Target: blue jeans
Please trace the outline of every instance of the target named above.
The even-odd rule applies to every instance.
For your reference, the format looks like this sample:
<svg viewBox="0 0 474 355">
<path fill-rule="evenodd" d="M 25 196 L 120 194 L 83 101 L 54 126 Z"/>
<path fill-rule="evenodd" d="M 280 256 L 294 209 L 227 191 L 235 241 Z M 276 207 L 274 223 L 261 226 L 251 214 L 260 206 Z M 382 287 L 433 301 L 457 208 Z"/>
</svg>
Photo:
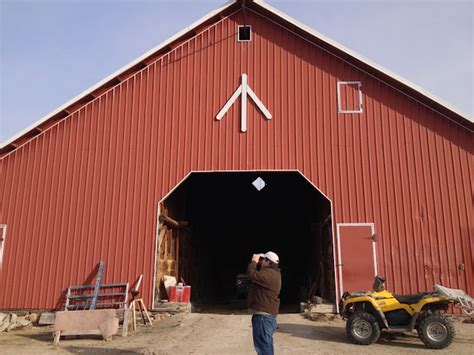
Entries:
<svg viewBox="0 0 474 355">
<path fill-rule="evenodd" d="M 273 334 L 276 329 L 276 317 L 272 315 L 266 315 L 254 314 L 252 318 L 253 340 L 255 349 L 258 355 L 274 355 L 273 338 Z"/>
</svg>

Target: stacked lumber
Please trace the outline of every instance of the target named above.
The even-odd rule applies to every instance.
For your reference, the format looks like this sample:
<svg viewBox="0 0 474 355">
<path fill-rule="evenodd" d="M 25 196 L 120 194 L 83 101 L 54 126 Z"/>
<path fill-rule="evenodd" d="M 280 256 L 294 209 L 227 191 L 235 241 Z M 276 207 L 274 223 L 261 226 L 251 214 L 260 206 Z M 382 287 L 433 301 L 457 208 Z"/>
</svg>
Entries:
<svg viewBox="0 0 474 355">
<path fill-rule="evenodd" d="M 300 311 L 304 317 L 310 320 L 317 321 L 321 321 L 334 320 L 337 316 L 335 313 L 336 309 L 334 304 L 327 302 L 320 301 L 318 296 L 318 301 L 313 303 L 311 302 L 304 302 L 300 303 Z"/>
<path fill-rule="evenodd" d="M 34 313 L 28 314 L 23 316 L 19 316 L 15 313 L 0 313 L 0 332 L 8 332 L 17 329 L 28 327 L 32 327 L 32 324 L 38 321 L 38 314 Z"/>
<path fill-rule="evenodd" d="M 177 303 L 163 302 L 155 305 L 153 309 L 154 312 L 161 313 L 168 313 L 172 314 L 181 313 L 191 313 L 192 309 L 191 303 Z"/>
</svg>

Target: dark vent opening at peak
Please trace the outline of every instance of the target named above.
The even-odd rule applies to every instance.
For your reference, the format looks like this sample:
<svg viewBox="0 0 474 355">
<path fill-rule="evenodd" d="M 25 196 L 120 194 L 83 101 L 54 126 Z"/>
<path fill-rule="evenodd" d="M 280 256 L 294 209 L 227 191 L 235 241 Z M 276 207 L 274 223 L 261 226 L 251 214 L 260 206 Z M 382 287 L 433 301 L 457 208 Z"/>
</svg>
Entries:
<svg viewBox="0 0 474 355">
<path fill-rule="evenodd" d="M 250 41 L 251 39 L 251 26 L 238 26 L 238 41 Z"/>
</svg>

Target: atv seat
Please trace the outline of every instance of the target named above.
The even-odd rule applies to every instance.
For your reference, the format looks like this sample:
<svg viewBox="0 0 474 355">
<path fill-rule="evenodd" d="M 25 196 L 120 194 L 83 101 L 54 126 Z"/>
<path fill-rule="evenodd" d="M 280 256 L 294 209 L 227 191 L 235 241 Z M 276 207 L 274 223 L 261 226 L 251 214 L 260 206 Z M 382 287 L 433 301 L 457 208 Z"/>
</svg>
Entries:
<svg viewBox="0 0 474 355">
<path fill-rule="evenodd" d="M 393 294 L 393 296 L 399 303 L 404 304 L 413 304 L 417 303 L 426 296 L 427 293 L 419 293 L 421 294 L 409 295 L 399 295 Z"/>
</svg>

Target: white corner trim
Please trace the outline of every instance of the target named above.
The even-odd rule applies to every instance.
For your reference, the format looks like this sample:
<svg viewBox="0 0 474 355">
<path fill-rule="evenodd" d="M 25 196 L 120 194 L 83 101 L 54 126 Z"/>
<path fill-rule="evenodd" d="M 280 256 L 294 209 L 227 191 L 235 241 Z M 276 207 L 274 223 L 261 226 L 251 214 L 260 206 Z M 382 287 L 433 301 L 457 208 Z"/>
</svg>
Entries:
<svg viewBox="0 0 474 355">
<path fill-rule="evenodd" d="M 4 245 L 6 240 L 7 226 L 6 224 L 0 224 L 0 270 L 2 267 L 3 255 L 4 249 Z"/>
</svg>

